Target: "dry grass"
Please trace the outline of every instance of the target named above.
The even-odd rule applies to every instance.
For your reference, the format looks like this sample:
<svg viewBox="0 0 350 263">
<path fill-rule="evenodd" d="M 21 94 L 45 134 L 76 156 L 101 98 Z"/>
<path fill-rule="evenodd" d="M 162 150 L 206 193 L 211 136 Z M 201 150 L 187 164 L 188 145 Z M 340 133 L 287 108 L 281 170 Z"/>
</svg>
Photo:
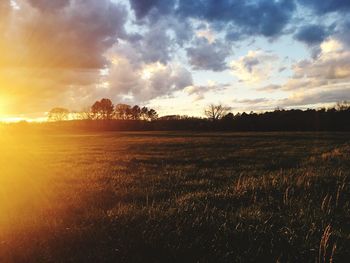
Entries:
<svg viewBox="0 0 350 263">
<path fill-rule="evenodd" d="M 350 257 L 350 173 L 350 134 L 304 133 L 251 133 L 239 134 L 158 133 L 144 132 L 140 133 L 105 133 L 101 134 L 23 135 L 3 134 L 0 140 L 3 149 L 0 155 L 1 184 L 0 189 L 0 262 L 215 262 L 343 262 Z"/>
</svg>

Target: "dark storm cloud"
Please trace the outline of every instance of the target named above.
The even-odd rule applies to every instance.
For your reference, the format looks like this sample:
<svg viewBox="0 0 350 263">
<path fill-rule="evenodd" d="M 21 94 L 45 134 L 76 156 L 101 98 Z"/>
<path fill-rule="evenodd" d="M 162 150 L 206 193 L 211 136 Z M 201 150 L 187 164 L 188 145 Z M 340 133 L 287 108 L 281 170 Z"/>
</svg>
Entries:
<svg viewBox="0 0 350 263">
<path fill-rule="evenodd" d="M 234 23 L 242 28 L 242 33 L 249 34 L 258 34 L 266 36 L 274 36 L 279 34 L 288 23 L 292 15 L 295 8 L 294 1 L 285 0 L 277 1 L 264 0 L 248 1 L 239 0 L 235 1 L 229 0 L 200 0 L 194 1 L 180 0 L 176 6 L 174 1 L 148 0 L 130 0 L 131 6 L 136 14 L 137 18 L 142 18 L 151 13 L 152 10 L 156 10 L 160 14 L 173 13 L 179 16 L 183 19 L 192 18 L 196 18 L 214 22 L 217 27 L 224 27 L 229 23 Z"/>
<path fill-rule="evenodd" d="M 172 58 L 172 56 L 178 47 L 182 47 L 184 44 L 189 42 L 194 36 L 194 32 L 192 28 L 192 24 L 187 21 L 181 21 L 177 20 L 172 17 L 161 19 L 156 23 L 148 26 L 142 34 L 130 34 L 126 37 L 128 41 L 127 45 L 133 48 L 133 53 L 132 57 L 136 58 L 131 62 L 134 64 L 160 62 L 166 65 Z"/>
<path fill-rule="evenodd" d="M 339 40 L 349 48 L 350 48 L 350 33 L 349 35 L 350 29 L 350 20 L 345 20 L 340 27 L 340 29 L 336 36 Z"/>
<path fill-rule="evenodd" d="M 153 11 L 158 15 L 163 15 L 167 13 L 171 12 L 174 7 L 174 1 L 154 0 L 130 0 L 130 4 L 135 13 L 136 17 L 140 20 Z"/>
<path fill-rule="evenodd" d="M 296 33 L 295 38 L 296 39 L 309 45 L 312 45 L 321 43 L 329 34 L 328 30 L 326 30 L 323 26 L 315 25 L 308 25 L 301 28 L 300 28 L 298 32 Z"/>
<path fill-rule="evenodd" d="M 146 63 L 152 63 L 158 61 L 165 64 L 170 60 L 172 44 L 171 39 L 165 30 L 163 30 L 160 28 L 154 28 L 143 35 L 142 41 L 137 42 L 136 48 L 142 56 L 142 61 Z"/>
<path fill-rule="evenodd" d="M 193 46 L 187 49 L 187 55 L 189 59 L 189 63 L 193 66 L 194 69 L 206 70 L 221 71 L 227 69 L 226 59 L 231 52 L 231 47 L 221 42 L 217 42 L 209 43 L 208 39 L 202 38 L 198 38 Z"/>
<path fill-rule="evenodd" d="M 289 21 L 295 8 L 293 1 L 282 0 L 277 2 L 268 0 L 248 1 L 213 0 L 205 0 L 193 2 L 194 1 L 180 0 L 178 11 L 180 15 L 187 17 L 187 16 L 200 18 L 215 22 L 223 22 L 227 23 L 231 22 L 241 27 L 241 30 L 246 33 L 251 34 L 259 34 L 270 37 L 279 34 Z"/>
<path fill-rule="evenodd" d="M 151 0 L 130 0 L 131 6 L 135 13 L 137 18 L 140 19 L 147 17 L 154 22 L 161 17 L 166 15 L 175 17 L 183 20 L 194 18 L 206 21 L 211 22 L 213 28 L 218 31 L 225 31 L 227 41 L 235 41 L 247 36 L 262 35 L 268 37 L 277 37 L 283 33 L 289 33 L 284 30 L 291 21 L 296 10 L 296 1 L 300 6 L 310 8 L 320 14 L 336 11 L 342 13 L 350 11 L 350 0 L 326 0 L 322 1 L 316 0 L 297 0 L 299 1 L 285 0 L 276 1 L 270 0 L 254 0 L 250 1 L 238 0 L 199 0 L 193 1 L 183 0 L 173 1 Z M 331 33 L 329 29 L 314 25 L 306 25 L 299 30 L 296 36 L 297 39 L 308 44 L 320 43 L 327 35 Z"/>
<path fill-rule="evenodd" d="M 350 11 L 350 1 L 348 0 L 297 0 L 300 4 L 305 6 L 311 8 L 319 14 L 321 14 L 338 11 L 339 12 L 346 12 Z"/>
<path fill-rule="evenodd" d="M 152 8 L 157 6 L 158 5 L 160 1 L 156 0 L 130 0 L 131 7 L 132 7 L 134 11 L 137 18 L 143 18 Z"/>
</svg>

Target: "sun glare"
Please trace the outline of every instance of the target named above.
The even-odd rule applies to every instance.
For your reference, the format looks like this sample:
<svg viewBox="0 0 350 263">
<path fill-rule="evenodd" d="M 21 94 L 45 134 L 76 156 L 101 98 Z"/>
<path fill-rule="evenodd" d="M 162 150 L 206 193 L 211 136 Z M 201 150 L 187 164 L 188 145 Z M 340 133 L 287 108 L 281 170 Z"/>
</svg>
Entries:
<svg viewBox="0 0 350 263">
<path fill-rule="evenodd" d="M 0 96 L 0 122 L 1 120 L 4 116 L 3 117 L 4 113 L 4 110 L 5 106 L 2 98 Z"/>
<path fill-rule="evenodd" d="M 46 206 L 48 186 L 46 182 L 48 172 L 44 166 L 45 162 L 42 162 L 43 155 L 37 151 L 37 146 L 40 142 L 40 137 L 29 137 L 25 135 L 15 135 L 23 131 L 11 130 L 12 132 L 2 131 L 0 141 L 1 146 L 0 159 L 0 191 L 1 195 L 0 202 L 0 237 L 4 237 L 7 231 L 14 230 L 15 227 L 19 227 L 22 225 L 13 223 L 22 220 L 21 216 L 23 217 L 26 213 L 30 213 L 33 217 L 36 211 L 42 209 Z"/>
</svg>

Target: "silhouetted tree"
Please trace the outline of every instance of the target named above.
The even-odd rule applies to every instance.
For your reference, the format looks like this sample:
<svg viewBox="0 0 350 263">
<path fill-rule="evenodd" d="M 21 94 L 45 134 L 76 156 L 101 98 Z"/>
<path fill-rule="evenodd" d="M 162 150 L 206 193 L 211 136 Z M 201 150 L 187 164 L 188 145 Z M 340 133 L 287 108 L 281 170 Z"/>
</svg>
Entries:
<svg viewBox="0 0 350 263">
<path fill-rule="evenodd" d="M 92 113 L 90 108 L 85 108 L 81 110 L 82 111 L 77 112 L 77 118 L 81 120 L 90 120 L 94 118 L 94 114 Z"/>
<path fill-rule="evenodd" d="M 132 107 L 131 111 L 132 119 L 135 120 L 139 120 L 140 118 L 141 112 L 141 108 L 137 105 L 136 105 Z"/>
<path fill-rule="evenodd" d="M 115 115 L 117 119 L 124 120 L 130 119 L 131 114 L 132 110 L 130 105 L 124 104 L 117 104 L 115 108 Z"/>
<path fill-rule="evenodd" d="M 91 112 L 94 120 L 95 119 L 100 119 L 100 101 L 96 101 L 91 107 Z"/>
<path fill-rule="evenodd" d="M 157 113 L 154 109 L 150 109 L 149 111 L 148 109 L 147 116 L 148 120 L 153 121 L 157 119 L 158 118 L 158 114 Z"/>
<path fill-rule="evenodd" d="M 337 102 L 336 106 L 335 107 L 336 110 L 339 111 L 343 111 L 350 110 L 350 102 L 346 101 L 341 101 L 343 102 Z"/>
<path fill-rule="evenodd" d="M 144 120 L 148 122 L 135 121 L 121 122 L 106 122 L 107 125 L 101 125 L 98 121 L 95 126 L 94 122 L 82 122 L 85 128 L 91 125 L 91 129 L 128 130 L 197 130 L 210 131 L 215 130 L 238 131 L 350 131 L 350 103 L 345 101 L 337 103 L 333 108 L 309 109 L 305 110 L 297 109 L 290 110 L 278 108 L 271 112 L 257 113 L 252 112 L 248 113 L 244 112 L 235 114 L 227 113 L 228 108 L 221 105 L 209 105 L 205 112 L 208 118 L 198 118 L 181 115 L 170 115 L 159 118 L 157 112 L 153 109 L 136 105 L 132 107 L 126 104 L 117 104 L 113 112 L 113 105 L 111 101 L 107 99 L 103 99 L 100 101 L 95 102 L 91 109 L 86 109 L 81 112 L 70 112 L 66 109 L 62 108 L 55 108 L 50 111 L 48 115 L 48 121 L 60 121 L 64 120 L 108 119 L 115 118 L 125 120 Z"/>
<path fill-rule="evenodd" d="M 160 117 L 157 119 L 162 120 L 172 121 L 177 120 L 186 120 L 191 119 L 193 118 L 186 115 L 166 115 L 161 117 Z"/>
<path fill-rule="evenodd" d="M 275 108 L 275 111 L 284 111 L 284 109 L 282 107 L 278 106 Z"/>
<path fill-rule="evenodd" d="M 91 109 L 94 119 L 108 120 L 112 119 L 114 110 L 114 107 L 112 101 L 108 99 L 104 98 L 99 101 L 97 101 L 92 105 Z"/>
<path fill-rule="evenodd" d="M 215 104 L 210 104 L 205 110 L 205 114 L 207 118 L 213 121 L 216 121 L 220 119 L 228 113 L 229 107 L 224 106 L 220 104 L 214 105 Z"/>
<path fill-rule="evenodd" d="M 48 120 L 51 121 L 63 121 L 68 119 L 69 115 L 69 110 L 65 108 L 56 107 L 56 108 L 51 109 L 49 113 L 48 114 Z"/>
<path fill-rule="evenodd" d="M 228 113 L 224 116 L 222 118 L 223 120 L 228 121 L 233 121 L 234 117 L 234 114 L 230 112 Z"/>
<path fill-rule="evenodd" d="M 147 120 L 148 118 L 148 108 L 146 107 L 142 107 L 141 110 L 140 114 L 140 118 L 143 120 Z"/>
</svg>

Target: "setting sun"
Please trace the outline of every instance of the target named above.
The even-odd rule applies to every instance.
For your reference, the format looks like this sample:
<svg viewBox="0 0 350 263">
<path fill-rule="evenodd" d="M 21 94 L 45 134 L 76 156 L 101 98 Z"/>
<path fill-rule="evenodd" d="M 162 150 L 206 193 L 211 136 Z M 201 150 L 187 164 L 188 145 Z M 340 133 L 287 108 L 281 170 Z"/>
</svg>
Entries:
<svg viewBox="0 0 350 263">
<path fill-rule="evenodd" d="M 0 0 L 0 263 L 64 262 L 80 263 L 119 262 L 349 262 L 350 255 L 350 0 L 59 0 Z"/>
</svg>

